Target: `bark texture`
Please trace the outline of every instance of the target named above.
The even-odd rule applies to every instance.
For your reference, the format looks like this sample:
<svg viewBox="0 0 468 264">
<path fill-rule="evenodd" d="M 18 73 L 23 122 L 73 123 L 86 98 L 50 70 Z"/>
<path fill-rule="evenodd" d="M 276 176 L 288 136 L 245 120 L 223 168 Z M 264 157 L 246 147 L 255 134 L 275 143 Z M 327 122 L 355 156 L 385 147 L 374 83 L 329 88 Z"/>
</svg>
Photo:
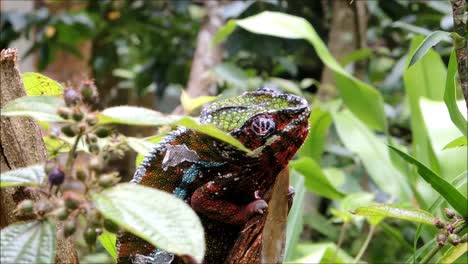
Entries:
<svg viewBox="0 0 468 264">
<path fill-rule="evenodd" d="M 40 128 L 32 119 L 28 118 L 12 117 L 0 117 L 1 124 L 0 161 L 1 172 L 2 172 L 43 162 L 47 159 L 47 154 L 45 146 L 42 140 Z M 17 49 L 1 50 L 0 57 L 0 108 L 12 100 L 26 95 L 19 71 L 16 64 L 17 60 Z M 39 199 L 36 193 L 27 191 L 22 187 L 17 188 L 0 188 L 1 197 L 0 202 L 0 227 L 2 228 L 12 223 L 19 221 L 28 219 L 17 217 L 13 212 L 19 202 L 25 199 Z M 70 241 L 57 236 L 57 248 L 56 263 L 77 263 L 77 255 L 73 245 Z M 59 225 L 58 230 L 62 228 Z"/>
<path fill-rule="evenodd" d="M 451 0 L 452 8 L 453 12 L 454 28 L 455 31 L 462 39 L 458 41 L 456 39 L 455 45 L 457 57 L 459 77 L 465 100 L 468 109 L 468 43 L 468 30 L 467 26 L 468 12 L 468 6 L 465 0 Z"/>
</svg>

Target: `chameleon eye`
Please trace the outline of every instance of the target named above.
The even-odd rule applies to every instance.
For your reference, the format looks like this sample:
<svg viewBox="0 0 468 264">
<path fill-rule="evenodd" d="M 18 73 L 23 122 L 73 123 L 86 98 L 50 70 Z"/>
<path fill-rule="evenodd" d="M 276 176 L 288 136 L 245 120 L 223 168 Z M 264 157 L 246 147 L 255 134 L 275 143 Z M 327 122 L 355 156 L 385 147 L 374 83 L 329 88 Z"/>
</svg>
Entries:
<svg viewBox="0 0 468 264">
<path fill-rule="evenodd" d="M 273 120 L 269 118 L 262 117 L 258 117 L 252 122 L 251 127 L 251 129 L 256 135 L 261 136 L 266 136 L 274 132 L 274 131 L 276 127 L 274 120 Z"/>
</svg>

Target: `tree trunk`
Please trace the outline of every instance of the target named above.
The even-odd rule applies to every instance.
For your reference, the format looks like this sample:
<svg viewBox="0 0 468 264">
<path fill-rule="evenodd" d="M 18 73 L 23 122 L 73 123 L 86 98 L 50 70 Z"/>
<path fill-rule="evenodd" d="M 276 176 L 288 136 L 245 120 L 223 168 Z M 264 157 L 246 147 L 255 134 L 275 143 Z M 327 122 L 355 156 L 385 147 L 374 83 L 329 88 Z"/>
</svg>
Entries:
<svg viewBox="0 0 468 264">
<path fill-rule="evenodd" d="M 457 58 L 458 65 L 458 69 L 459 77 L 465 101 L 465 102 L 468 109 L 468 43 L 468 25 L 466 20 L 468 15 L 468 6 L 464 0 L 451 0 L 452 10 L 453 10 L 454 30 L 461 38 L 460 40 L 455 39 L 455 46 Z"/>
<path fill-rule="evenodd" d="M 28 118 L 14 117 L 10 118 L 6 117 L 0 117 L 1 122 L 0 161 L 1 172 L 2 172 L 43 162 L 47 160 L 47 154 L 45 146 L 42 140 L 40 128 L 32 119 Z M 0 108 L 12 100 L 26 95 L 21 78 L 21 76 L 16 64 L 17 60 L 17 49 L 1 50 L 0 57 L 0 93 L 1 97 L 0 104 Z M 27 192 L 24 187 L 16 188 L 0 188 L 1 197 L 0 202 L 0 227 L 2 228 L 17 221 L 28 220 L 16 216 L 13 212 L 19 202 L 25 199 L 37 199 L 38 195 L 32 192 Z M 77 255 L 72 242 L 64 239 L 57 236 L 57 246 L 56 263 L 77 263 Z"/>
</svg>

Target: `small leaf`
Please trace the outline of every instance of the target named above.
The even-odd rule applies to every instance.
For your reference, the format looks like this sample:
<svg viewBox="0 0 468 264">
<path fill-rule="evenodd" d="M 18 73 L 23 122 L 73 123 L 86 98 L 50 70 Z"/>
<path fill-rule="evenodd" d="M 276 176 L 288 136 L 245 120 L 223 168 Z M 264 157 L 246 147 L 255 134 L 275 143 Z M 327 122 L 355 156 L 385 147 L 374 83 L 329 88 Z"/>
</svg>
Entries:
<svg viewBox="0 0 468 264">
<path fill-rule="evenodd" d="M 128 106 L 118 106 L 104 109 L 101 113 L 99 117 L 99 124 L 123 124 L 127 125 L 148 126 L 154 126 L 167 125 L 181 118 L 178 116 L 165 115 L 159 112 L 149 109 L 140 107 Z"/>
<path fill-rule="evenodd" d="M 366 207 L 361 207 L 356 209 L 353 213 L 358 215 L 365 216 L 373 216 L 390 217 L 422 223 L 430 225 L 433 225 L 433 221 L 434 217 L 433 215 L 425 211 L 417 209 L 411 208 L 405 208 L 390 204 L 377 204 L 379 205 L 374 205 Z"/>
<path fill-rule="evenodd" d="M 416 166 L 418 172 L 421 177 L 433 187 L 433 189 L 443 196 L 449 204 L 463 216 L 468 216 L 468 207 L 467 198 L 465 197 L 452 185 L 423 164 L 411 156 L 394 147 L 389 145 L 390 149 L 395 152 L 401 157 L 408 162 Z"/>
<path fill-rule="evenodd" d="M 200 107 L 205 104 L 213 101 L 217 99 L 217 97 L 215 96 L 200 96 L 195 98 L 191 98 L 183 89 L 180 97 L 181 103 L 186 113 L 190 113 L 195 109 Z"/>
<path fill-rule="evenodd" d="M 429 51 L 431 47 L 443 40 L 450 40 L 450 34 L 449 32 L 441 31 L 434 31 L 423 40 L 423 41 L 418 47 L 411 58 L 409 65 L 409 67 L 413 65 Z"/>
<path fill-rule="evenodd" d="M 248 149 L 238 140 L 227 133 L 210 124 L 200 124 L 196 122 L 196 121 L 192 119 L 187 117 L 183 117 L 178 121 L 172 124 L 183 126 L 200 132 L 227 143 L 243 151 L 248 153 L 252 153 L 252 151 Z"/>
<path fill-rule="evenodd" d="M 0 174 L 0 187 L 23 186 L 36 186 L 41 184 L 46 176 L 43 165 L 33 165 L 35 166 L 25 167 L 8 171 Z"/>
<path fill-rule="evenodd" d="M 341 192 L 335 189 L 335 187 L 329 182 L 327 178 L 323 173 L 320 167 L 316 161 L 308 157 L 304 157 L 297 160 L 290 162 L 291 168 L 295 169 L 304 176 L 305 180 L 305 185 L 308 190 L 324 197 L 332 199 L 342 199 L 345 195 Z"/>
<path fill-rule="evenodd" d="M 237 25 L 235 21 L 236 20 L 229 20 L 227 23 L 218 30 L 213 39 L 213 45 L 214 45 L 218 44 L 226 39 L 235 29 Z"/>
<path fill-rule="evenodd" d="M 102 245 L 113 259 L 113 260 L 117 260 L 116 240 L 116 235 L 107 231 L 104 231 L 98 238 L 100 242 Z"/>
<path fill-rule="evenodd" d="M 170 194 L 156 189 L 134 184 L 120 184 L 100 193 L 93 193 L 91 196 L 96 207 L 105 217 L 110 219 L 130 232 L 140 237 L 161 249 L 179 255 L 190 255 L 194 257 L 197 262 L 201 262 L 205 252 L 205 244 L 203 228 L 199 219 L 195 212 L 186 203 Z"/>
<path fill-rule="evenodd" d="M 447 149 L 455 148 L 459 147 L 468 146 L 468 142 L 466 137 L 464 136 L 462 136 L 455 139 L 450 142 L 443 148 L 444 150 Z"/>
<path fill-rule="evenodd" d="M 468 139 L 468 126 L 467 121 L 463 115 L 458 107 L 456 98 L 457 78 L 456 80 L 457 66 L 457 58 L 454 50 L 453 50 L 450 57 L 449 62 L 445 86 L 444 101 L 448 109 L 450 117 L 452 121 L 455 125 L 462 133 Z M 466 107 L 465 110 L 466 113 Z"/>
<path fill-rule="evenodd" d="M 30 221 L 32 222 L 21 223 L 10 225 L 0 231 L 0 263 L 54 263 L 56 244 L 56 235 L 55 226 L 51 223 L 47 221 Z"/>
<path fill-rule="evenodd" d="M 131 137 L 127 137 L 126 140 L 128 145 L 135 151 L 139 154 L 145 156 L 154 148 L 154 144 L 152 144 L 152 143 L 140 138 Z"/>
<path fill-rule="evenodd" d="M 51 96 L 27 96 L 18 98 L 7 103 L 1 110 L 1 116 L 24 116 L 31 117 L 39 121 L 56 122 L 67 122 L 57 114 L 57 109 L 65 104 L 64 103 L 63 100 L 57 97 Z"/>
<path fill-rule="evenodd" d="M 292 257 L 294 250 L 303 228 L 304 199 L 305 195 L 304 182 L 304 177 L 300 174 L 294 170 L 291 170 L 290 179 L 290 184 L 294 187 L 295 193 L 292 206 L 289 212 L 287 220 L 286 233 L 286 241 L 284 255 L 284 259 L 288 261 Z"/>
<path fill-rule="evenodd" d="M 48 77 L 38 73 L 34 72 L 26 72 L 21 75 L 26 92 L 28 96 L 46 95 L 49 96 L 59 96 L 63 94 L 63 87 L 59 83 L 52 79 Z"/>
</svg>

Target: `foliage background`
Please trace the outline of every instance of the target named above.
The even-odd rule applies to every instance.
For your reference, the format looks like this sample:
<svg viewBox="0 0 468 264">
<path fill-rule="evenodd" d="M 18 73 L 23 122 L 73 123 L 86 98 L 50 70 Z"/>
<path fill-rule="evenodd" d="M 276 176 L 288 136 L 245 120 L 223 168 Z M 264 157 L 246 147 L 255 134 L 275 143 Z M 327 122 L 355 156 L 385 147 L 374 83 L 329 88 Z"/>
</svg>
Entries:
<svg viewBox="0 0 468 264">
<path fill-rule="evenodd" d="M 449 1 L 369 1 L 340 6 L 334 1 L 225 1 L 217 8 L 223 21 L 246 18 L 264 11 L 277 11 L 305 18 L 314 28 L 343 67 L 380 94 L 384 101 L 383 119 L 386 125 L 379 129 L 369 124 L 363 116 L 376 114 L 365 108 L 366 95 L 353 93 L 346 99 L 336 91 L 344 83 L 333 79 L 315 50 L 307 41 L 254 34 L 238 26 L 222 43 L 221 60 L 207 73 L 215 80 L 211 95 L 232 96 L 268 83 L 281 90 L 298 94 L 307 98 L 313 108 L 311 136 L 292 163 L 291 180 L 298 191 L 289 220 L 286 259 L 307 262 L 351 262 L 365 246 L 367 238 L 372 239 L 361 259 L 370 263 L 406 261 L 419 248 L 433 240 L 437 229 L 425 224 L 420 231 L 417 223 L 389 218 L 375 225 L 362 217 L 350 214 L 349 210 L 375 203 L 390 203 L 424 209 L 444 218 L 441 208 L 450 207 L 445 201 L 431 208 L 438 195 L 418 174 L 415 169 L 385 146 L 390 144 L 410 154 L 449 182 L 457 181 L 455 185 L 466 197 L 467 148 L 443 149 L 449 142 L 462 135 L 450 119 L 444 100 L 448 62 L 453 46 L 450 40 L 440 42 L 412 67 L 408 68 L 408 61 L 425 36 L 436 30 L 453 31 L 453 23 Z M 62 65 L 61 53 L 71 54 L 76 60 L 85 61 L 88 68 L 82 70 L 95 79 L 103 100 L 102 108 L 118 104 L 141 104 L 170 114 L 179 103 L 178 98 L 189 81 L 191 65 L 194 59 L 198 35 L 208 14 L 208 6 L 198 1 L 103 1 L 84 1 L 76 6 L 46 1 L 35 6 L 34 12 L 25 13 L 20 10 L 2 10 L 0 48 L 10 47 L 17 38 L 27 38 L 30 44 L 29 50 L 20 53 L 24 56 L 33 56 L 39 72 L 51 73 L 51 65 Z M 366 25 L 349 29 L 333 23 L 333 18 L 342 14 L 357 14 L 356 5 L 364 6 Z M 132 136 L 147 136 L 155 134 L 156 130 L 142 131 L 123 127 Z M 135 157 L 129 154 L 129 162 L 120 170 L 131 176 Z M 352 48 L 344 51 L 334 47 L 339 41 Z M 459 101 L 461 112 L 466 114 L 464 103 Z M 363 32 L 358 42 L 355 38 L 359 30 Z M 466 253 L 458 260 L 463 263 Z M 457 90 L 458 98 L 462 100 L 461 93 Z M 186 114 L 197 115 L 195 111 Z"/>
</svg>

